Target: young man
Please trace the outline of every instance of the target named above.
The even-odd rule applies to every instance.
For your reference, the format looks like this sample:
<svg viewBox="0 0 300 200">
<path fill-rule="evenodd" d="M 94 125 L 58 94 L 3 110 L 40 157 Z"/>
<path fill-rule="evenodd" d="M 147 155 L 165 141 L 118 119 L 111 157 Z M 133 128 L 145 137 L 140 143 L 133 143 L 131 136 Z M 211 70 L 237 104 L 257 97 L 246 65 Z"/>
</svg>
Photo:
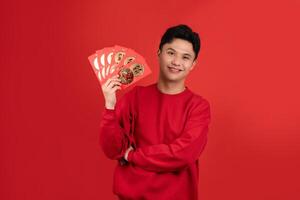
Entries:
<svg viewBox="0 0 300 200">
<path fill-rule="evenodd" d="M 200 48 L 200 40 L 198 34 L 194 32 L 186 25 L 179 25 L 168 29 L 162 37 L 158 52 L 160 71 L 157 83 L 145 87 L 136 86 L 124 95 L 120 100 L 116 101 L 116 92 L 120 87 L 120 80 L 116 77 L 111 78 L 102 87 L 105 99 L 105 107 L 101 123 L 100 144 L 106 156 L 111 159 L 120 160 L 115 170 L 114 177 L 113 191 L 120 199 L 129 200 L 198 200 L 198 159 L 206 144 L 207 140 L 208 126 L 210 122 L 210 107 L 208 101 L 202 97 L 195 94 L 185 86 L 185 79 L 195 66 Z"/>
</svg>

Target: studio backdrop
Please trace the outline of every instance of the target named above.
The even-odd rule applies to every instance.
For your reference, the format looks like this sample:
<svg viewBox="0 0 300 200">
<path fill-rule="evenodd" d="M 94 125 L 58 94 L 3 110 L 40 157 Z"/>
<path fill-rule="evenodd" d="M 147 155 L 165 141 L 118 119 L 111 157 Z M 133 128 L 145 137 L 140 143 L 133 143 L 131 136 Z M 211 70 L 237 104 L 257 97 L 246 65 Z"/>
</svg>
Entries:
<svg viewBox="0 0 300 200">
<path fill-rule="evenodd" d="M 199 195 L 202 200 L 290 200 L 299 199 L 300 138 L 299 51 L 300 42 L 299 35 L 300 3 L 296 0 L 278 1 L 264 0 L 241 1 L 237 0 L 131 1 L 70 0 L 50 1 L 31 0 L 27 1 L 13 0 L 0 2 L 0 20 L 1 24 L 0 39 L 0 90 L 0 200 L 111 200 L 116 199 L 112 192 L 113 171 L 117 163 L 106 158 L 99 145 L 99 131 L 100 119 L 104 106 L 104 100 L 99 83 L 87 59 L 96 50 L 107 46 L 120 45 L 134 49 L 145 58 L 152 71 L 151 75 L 135 84 L 146 85 L 156 82 L 159 70 L 157 52 L 160 39 L 167 27 L 183 23 L 187 24 L 200 34 L 202 45 L 197 65 L 188 78 L 186 85 L 196 93 L 205 97 L 211 104 L 212 119 L 207 146 L 200 158 Z M 132 87 L 117 93 L 119 98 Z"/>
</svg>

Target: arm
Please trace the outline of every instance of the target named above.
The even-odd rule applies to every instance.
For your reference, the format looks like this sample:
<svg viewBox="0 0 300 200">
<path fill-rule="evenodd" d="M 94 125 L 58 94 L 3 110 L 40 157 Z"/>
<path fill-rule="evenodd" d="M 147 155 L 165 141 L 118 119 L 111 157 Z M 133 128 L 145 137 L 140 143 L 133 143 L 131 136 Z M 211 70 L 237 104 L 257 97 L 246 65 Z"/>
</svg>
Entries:
<svg viewBox="0 0 300 200">
<path fill-rule="evenodd" d="M 124 149 L 128 148 L 129 139 L 126 133 L 129 131 L 121 127 L 116 113 L 116 110 L 113 110 L 105 108 L 103 112 L 102 121 L 101 119 L 100 128 L 100 135 L 99 139 L 100 145 L 104 153 L 107 157 L 111 159 L 116 160 L 120 159 L 124 154 Z"/>
<path fill-rule="evenodd" d="M 118 160 L 123 157 L 126 150 L 132 142 L 132 134 L 133 128 L 132 130 L 134 119 L 133 100 L 134 94 L 135 96 L 136 87 L 130 91 L 123 96 L 112 108 L 108 106 L 105 107 L 102 115 L 102 119 L 100 125 L 100 134 L 99 141 L 103 151 L 105 155 L 109 158 L 114 160 Z"/>
<path fill-rule="evenodd" d="M 162 144 L 152 145 L 140 148 L 133 151 L 129 151 L 128 156 L 128 161 L 139 167 L 140 167 L 149 171 L 160 172 L 166 172 L 175 171 L 179 170 L 196 161 L 205 147 L 207 140 L 208 126 L 210 122 L 210 108 L 209 103 L 204 99 L 191 113 L 186 123 L 185 127 L 181 136 L 169 144 Z"/>
</svg>

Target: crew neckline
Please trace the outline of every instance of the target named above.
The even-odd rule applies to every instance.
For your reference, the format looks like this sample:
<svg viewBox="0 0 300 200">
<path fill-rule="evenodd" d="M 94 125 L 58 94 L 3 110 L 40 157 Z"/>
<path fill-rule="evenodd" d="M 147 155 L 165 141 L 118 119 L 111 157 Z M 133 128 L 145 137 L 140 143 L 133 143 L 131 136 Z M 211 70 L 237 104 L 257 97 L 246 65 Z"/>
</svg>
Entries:
<svg viewBox="0 0 300 200">
<path fill-rule="evenodd" d="M 189 93 L 189 89 L 186 85 L 185 87 L 185 90 L 182 91 L 178 93 L 174 94 L 163 93 L 158 87 L 158 83 L 154 83 L 153 85 L 156 91 L 160 94 L 164 96 L 174 97 L 181 96 L 185 95 L 185 94 Z"/>
</svg>

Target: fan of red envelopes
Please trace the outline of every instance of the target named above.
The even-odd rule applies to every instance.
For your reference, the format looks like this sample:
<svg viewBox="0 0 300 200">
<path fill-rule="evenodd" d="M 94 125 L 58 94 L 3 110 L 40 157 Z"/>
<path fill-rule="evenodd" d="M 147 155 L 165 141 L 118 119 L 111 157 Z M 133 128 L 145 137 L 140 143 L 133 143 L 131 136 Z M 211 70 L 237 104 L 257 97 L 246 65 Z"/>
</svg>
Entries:
<svg viewBox="0 0 300 200">
<path fill-rule="evenodd" d="M 122 84 L 121 87 L 123 89 L 143 78 L 151 73 L 151 71 L 146 62 L 144 58 L 133 50 L 131 49 L 116 45 L 117 46 L 104 48 L 96 51 L 96 53 L 88 57 L 90 63 L 101 85 L 105 83 L 107 79 L 111 78 L 113 76 L 118 74 Z"/>
</svg>

